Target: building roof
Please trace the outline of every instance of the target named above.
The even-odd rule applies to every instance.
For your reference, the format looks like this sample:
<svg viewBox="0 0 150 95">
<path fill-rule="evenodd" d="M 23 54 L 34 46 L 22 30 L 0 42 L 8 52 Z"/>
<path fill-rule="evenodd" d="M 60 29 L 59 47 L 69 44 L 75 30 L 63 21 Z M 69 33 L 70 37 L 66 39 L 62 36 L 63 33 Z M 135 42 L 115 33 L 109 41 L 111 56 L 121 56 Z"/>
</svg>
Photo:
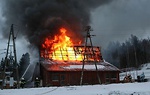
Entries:
<svg viewBox="0 0 150 95">
<path fill-rule="evenodd" d="M 51 71 L 81 71 L 82 69 L 82 62 L 62 62 L 58 61 L 44 60 L 45 61 L 41 61 L 41 64 L 46 70 Z M 105 61 L 103 62 L 97 62 L 96 65 L 97 63 L 97 67 L 98 71 L 119 71 L 119 69 L 113 65 Z M 86 62 L 84 66 L 84 71 L 96 71 L 96 68 L 94 62 Z"/>
</svg>

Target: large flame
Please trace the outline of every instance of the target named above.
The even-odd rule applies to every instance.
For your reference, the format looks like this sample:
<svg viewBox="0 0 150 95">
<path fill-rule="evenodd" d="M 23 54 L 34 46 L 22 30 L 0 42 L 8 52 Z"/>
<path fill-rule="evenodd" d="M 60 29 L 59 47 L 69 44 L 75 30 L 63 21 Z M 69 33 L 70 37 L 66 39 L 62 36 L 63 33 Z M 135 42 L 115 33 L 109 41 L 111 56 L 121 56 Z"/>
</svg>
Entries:
<svg viewBox="0 0 150 95">
<path fill-rule="evenodd" d="M 79 52 L 78 54 L 76 53 L 75 52 L 73 47 L 73 43 L 71 39 L 66 34 L 67 30 L 64 28 L 60 28 L 60 35 L 58 35 L 54 36 L 54 39 L 52 40 L 48 38 L 46 38 L 44 44 L 42 44 L 42 47 L 46 49 L 48 51 L 46 51 L 48 55 L 47 57 L 54 60 L 65 61 L 82 61 L 83 59 L 83 54 L 82 56 Z"/>
</svg>

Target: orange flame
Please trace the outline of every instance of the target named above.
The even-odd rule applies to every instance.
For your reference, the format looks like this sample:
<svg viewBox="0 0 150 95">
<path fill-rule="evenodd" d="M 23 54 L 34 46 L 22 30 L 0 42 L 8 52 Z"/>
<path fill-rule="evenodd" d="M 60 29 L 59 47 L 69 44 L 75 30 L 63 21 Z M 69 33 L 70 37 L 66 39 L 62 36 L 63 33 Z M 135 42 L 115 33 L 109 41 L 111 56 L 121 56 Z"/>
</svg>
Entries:
<svg viewBox="0 0 150 95">
<path fill-rule="evenodd" d="M 64 61 L 82 61 L 83 59 L 83 55 L 79 54 L 76 54 L 73 47 L 73 43 L 70 38 L 70 36 L 69 38 L 66 34 L 67 30 L 65 28 L 61 28 L 60 31 L 61 34 L 59 35 L 54 36 L 54 38 L 55 39 L 51 40 L 48 38 L 46 38 L 44 44 L 42 44 L 42 47 L 46 49 L 48 54 L 48 58 L 55 60 Z"/>
</svg>

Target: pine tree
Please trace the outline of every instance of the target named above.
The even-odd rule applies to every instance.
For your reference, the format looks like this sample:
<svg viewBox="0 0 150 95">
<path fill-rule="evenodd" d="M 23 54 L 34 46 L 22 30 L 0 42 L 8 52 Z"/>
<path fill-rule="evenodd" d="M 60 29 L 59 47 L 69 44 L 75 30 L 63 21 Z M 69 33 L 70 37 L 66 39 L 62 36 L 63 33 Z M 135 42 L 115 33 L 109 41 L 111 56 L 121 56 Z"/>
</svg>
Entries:
<svg viewBox="0 0 150 95">
<path fill-rule="evenodd" d="M 108 47 L 103 54 L 104 58 L 105 59 L 109 62 L 118 67 L 121 68 L 137 67 L 141 65 L 142 64 L 150 62 L 150 41 L 149 37 L 148 39 L 140 39 L 136 36 L 135 35 L 131 35 L 131 37 L 125 42 L 121 44 L 118 42 L 111 42 L 108 46 Z"/>
<path fill-rule="evenodd" d="M 22 76 L 30 63 L 30 57 L 29 53 L 25 53 L 27 54 L 23 54 L 20 60 L 19 65 L 19 76 L 22 77 Z"/>
</svg>

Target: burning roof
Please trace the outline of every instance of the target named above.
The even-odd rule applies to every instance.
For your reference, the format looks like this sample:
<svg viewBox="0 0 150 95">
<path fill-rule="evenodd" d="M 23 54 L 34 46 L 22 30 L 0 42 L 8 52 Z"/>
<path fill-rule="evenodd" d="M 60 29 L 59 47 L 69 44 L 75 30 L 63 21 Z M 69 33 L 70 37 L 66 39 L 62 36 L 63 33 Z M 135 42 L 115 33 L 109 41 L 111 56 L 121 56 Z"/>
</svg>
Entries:
<svg viewBox="0 0 150 95">
<path fill-rule="evenodd" d="M 77 39 L 70 39 L 70 38 L 67 34 L 68 30 L 64 28 L 60 28 L 60 33 L 59 33 L 53 37 L 55 38 L 52 39 L 48 37 L 46 38 L 44 43 L 43 43 L 40 51 L 40 55 L 44 60 L 45 61 L 41 61 L 42 65 L 49 71 L 80 71 L 82 70 L 83 62 L 84 64 L 84 70 L 90 70 L 95 71 L 96 69 L 95 65 L 97 65 L 98 70 L 102 71 L 105 70 L 111 71 L 113 70 L 117 70 L 119 69 L 112 65 L 107 62 L 103 62 L 102 56 L 100 50 L 100 48 L 95 46 L 88 46 L 87 43 L 87 37 L 86 39 L 86 43 L 84 46 L 80 44 L 82 43 L 80 41 L 76 46 L 73 42 Z M 88 28 L 87 33 L 88 35 L 86 36 L 90 38 L 90 36 L 91 36 L 89 32 L 90 27 L 86 27 Z M 91 39 L 90 40 L 91 42 Z"/>
<path fill-rule="evenodd" d="M 49 37 L 45 38 L 45 42 L 42 45 L 40 52 L 40 56 L 43 58 L 52 60 L 57 61 L 55 60 L 60 61 L 79 61 L 79 62 L 84 60 L 85 61 L 99 61 L 97 62 L 101 61 L 101 57 L 100 48 L 98 47 L 88 46 L 87 45 L 85 49 L 85 46 L 82 46 L 80 41 L 79 40 L 78 45 L 74 45 L 74 43 L 73 43 L 75 39 L 70 39 L 70 38 L 67 34 L 67 30 L 64 28 L 60 28 L 60 33 L 57 35 L 55 35 L 54 39 L 50 39 Z"/>
</svg>

